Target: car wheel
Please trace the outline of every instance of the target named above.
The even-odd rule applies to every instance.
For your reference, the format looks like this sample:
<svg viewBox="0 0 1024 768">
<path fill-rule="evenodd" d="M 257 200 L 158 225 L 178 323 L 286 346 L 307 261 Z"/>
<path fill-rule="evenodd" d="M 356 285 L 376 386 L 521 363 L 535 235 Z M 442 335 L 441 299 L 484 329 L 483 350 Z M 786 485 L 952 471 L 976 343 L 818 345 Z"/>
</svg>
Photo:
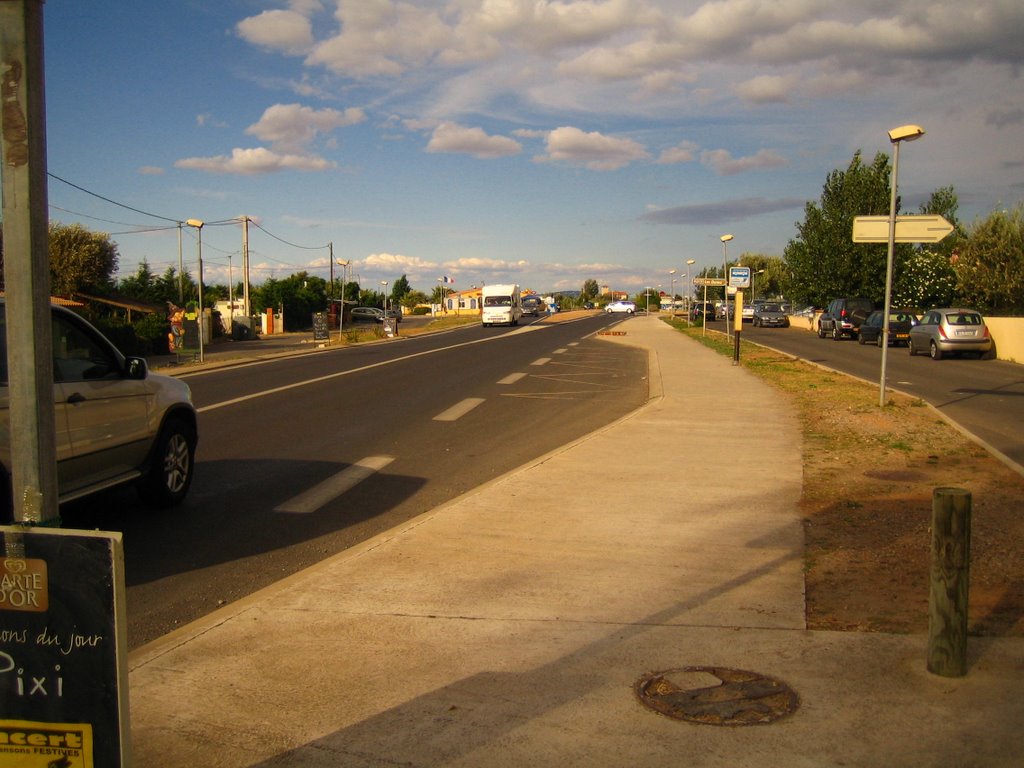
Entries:
<svg viewBox="0 0 1024 768">
<path fill-rule="evenodd" d="M 877 345 L 879 348 L 883 348 L 884 344 L 883 343 L 883 338 L 881 334 L 879 334 L 876 341 Z"/>
<path fill-rule="evenodd" d="M 139 494 L 144 501 L 156 507 L 168 507 L 180 503 L 187 493 L 194 475 L 194 459 L 196 440 L 195 428 L 181 419 L 171 419 L 163 427 L 153 448 L 149 470 L 138 487 Z"/>
<path fill-rule="evenodd" d="M 833 325 L 831 336 L 834 341 L 839 341 L 842 337 L 842 333 L 838 326 L 839 325 Z"/>
<path fill-rule="evenodd" d="M 817 336 L 821 339 L 825 338 L 826 334 L 825 331 L 820 322 L 819 321 L 818 327 L 818 331 Z"/>
<path fill-rule="evenodd" d="M 935 341 L 931 341 L 929 348 L 929 354 L 932 360 L 941 360 L 943 356 L 943 352 L 939 349 Z"/>
<path fill-rule="evenodd" d="M 859 332 L 858 335 L 858 342 L 861 346 L 866 344 L 866 340 L 864 335 L 863 332 Z"/>
</svg>

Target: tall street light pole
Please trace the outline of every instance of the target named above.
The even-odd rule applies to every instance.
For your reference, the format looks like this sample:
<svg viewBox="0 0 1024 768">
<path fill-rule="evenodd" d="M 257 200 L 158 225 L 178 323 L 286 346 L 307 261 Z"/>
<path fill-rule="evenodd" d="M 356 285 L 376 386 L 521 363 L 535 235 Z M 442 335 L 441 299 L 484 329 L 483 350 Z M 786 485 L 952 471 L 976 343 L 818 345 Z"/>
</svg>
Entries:
<svg viewBox="0 0 1024 768">
<path fill-rule="evenodd" d="M 348 268 L 351 262 L 350 260 L 338 260 L 337 264 L 342 267 L 342 278 L 341 299 L 341 303 L 339 321 L 339 329 L 344 331 L 344 319 L 345 297 L 345 292 L 347 281 Z"/>
<path fill-rule="evenodd" d="M 918 125 L 906 125 L 890 130 L 888 134 L 893 150 L 893 160 L 890 197 L 889 225 L 883 314 L 881 366 L 879 390 L 879 407 L 885 406 L 885 397 L 887 358 L 890 323 L 891 295 L 895 240 L 899 153 L 900 144 L 905 141 L 913 141 L 924 135 L 925 131 Z"/>
<path fill-rule="evenodd" d="M 684 303 L 684 309 L 689 323 L 690 313 L 690 307 L 691 303 L 690 300 L 692 296 L 692 286 L 690 272 L 691 266 L 695 264 L 696 259 L 688 259 L 686 262 L 687 267 L 686 288 L 686 300 Z"/>
<path fill-rule="evenodd" d="M 671 308 L 672 306 L 671 314 L 674 319 L 676 312 L 675 287 L 675 276 L 678 272 L 673 268 L 669 273 L 671 277 Z"/>
<path fill-rule="evenodd" d="M 204 362 L 204 346 L 203 333 L 204 329 L 203 288 L 202 240 L 201 235 L 204 224 L 203 220 L 193 219 L 189 219 L 185 223 L 189 226 L 197 229 L 198 236 L 197 240 L 198 244 L 198 325 L 199 347 L 199 359 L 200 363 Z"/>
<path fill-rule="evenodd" d="M 728 295 L 728 269 L 727 264 L 728 260 L 727 253 L 727 243 L 735 237 L 731 234 L 725 234 L 720 237 L 723 247 L 723 278 L 726 282 L 723 288 L 724 297 L 725 317 L 727 332 L 727 336 L 731 336 L 731 331 Z"/>
</svg>

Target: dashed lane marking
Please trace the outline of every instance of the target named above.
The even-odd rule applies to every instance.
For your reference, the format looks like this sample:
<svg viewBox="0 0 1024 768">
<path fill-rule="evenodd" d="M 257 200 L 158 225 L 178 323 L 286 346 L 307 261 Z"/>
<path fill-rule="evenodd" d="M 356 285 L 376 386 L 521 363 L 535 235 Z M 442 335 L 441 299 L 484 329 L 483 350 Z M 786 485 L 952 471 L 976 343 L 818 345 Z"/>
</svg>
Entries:
<svg viewBox="0 0 1024 768">
<path fill-rule="evenodd" d="M 395 460 L 393 456 L 371 456 L 360 460 L 340 472 L 275 508 L 277 512 L 297 514 L 309 514 L 321 508 L 359 483 L 375 474 Z"/>
<path fill-rule="evenodd" d="M 484 402 L 484 398 L 467 398 L 432 418 L 436 421 L 454 421 L 460 418 Z"/>
</svg>

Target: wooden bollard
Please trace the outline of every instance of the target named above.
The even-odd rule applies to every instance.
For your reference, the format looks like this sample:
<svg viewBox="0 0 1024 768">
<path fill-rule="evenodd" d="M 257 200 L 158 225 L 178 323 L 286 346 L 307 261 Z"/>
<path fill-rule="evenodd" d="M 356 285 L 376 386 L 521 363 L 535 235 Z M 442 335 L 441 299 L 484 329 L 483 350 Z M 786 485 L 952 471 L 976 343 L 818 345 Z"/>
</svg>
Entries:
<svg viewBox="0 0 1024 768">
<path fill-rule="evenodd" d="M 935 674 L 947 677 L 958 677 L 966 674 L 971 515 L 971 494 L 965 489 L 945 487 L 934 489 L 933 500 L 927 669 Z"/>
</svg>

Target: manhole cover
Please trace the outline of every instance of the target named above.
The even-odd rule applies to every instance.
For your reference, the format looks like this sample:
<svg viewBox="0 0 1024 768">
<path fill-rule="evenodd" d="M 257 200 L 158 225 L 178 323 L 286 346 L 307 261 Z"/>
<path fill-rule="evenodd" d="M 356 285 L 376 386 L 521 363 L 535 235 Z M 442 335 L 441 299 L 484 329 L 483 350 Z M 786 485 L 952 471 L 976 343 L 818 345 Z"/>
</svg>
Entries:
<svg viewBox="0 0 1024 768">
<path fill-rule="evenodd" d="M 642 703 L 660 713 L 673 718 L 695 723 L 728 726 L 767 724 L 787 716 L 799 707 L 799 699 L 796 693 L 785 683 L 757 673 L 721 667 L 685 667 L 646 675 L 636 683 L 635 690 Z"/>
</svg>

